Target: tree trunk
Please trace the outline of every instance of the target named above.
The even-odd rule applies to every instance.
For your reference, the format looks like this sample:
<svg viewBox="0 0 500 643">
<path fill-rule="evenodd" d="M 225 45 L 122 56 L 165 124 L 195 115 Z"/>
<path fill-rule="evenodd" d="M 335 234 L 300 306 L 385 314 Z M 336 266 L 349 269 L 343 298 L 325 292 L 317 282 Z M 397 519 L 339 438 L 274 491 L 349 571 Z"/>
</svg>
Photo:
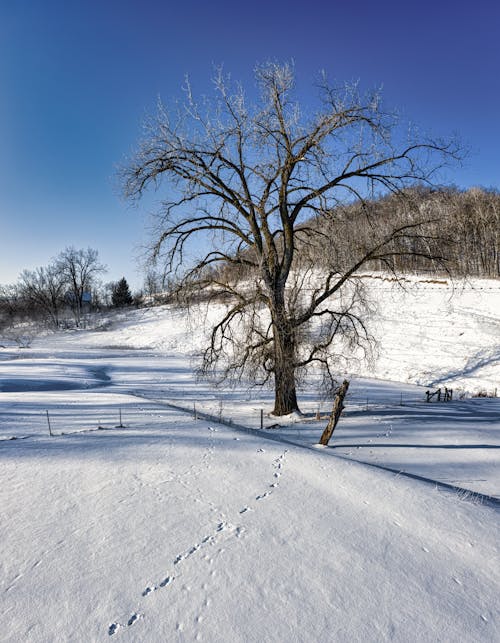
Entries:
<svg viewBox="0 0 500 643">
<path fill-rule="evenodd" d="M 295 335 L 288 319 L 282 296 L 275 292 L 275 304 L 272 311 L 274 343 L 274 367 L 275 389 L 275 403 L 273 414 L 277 416 L 283 416 L 299 410 L 297 400 L 296 389 L 295 366 L 296 350 Z"/>
<path fill-rule="evenodd" d="M 295 376 L 293 368 L 289 364 L 284 363 L 280 364 L 276 364 L 274 373 L 275 379 L 275 402 L 273 414 L 277 416 L 287 415 L 295 411 L 299 411 L 297 400 Z"/>
</svg>

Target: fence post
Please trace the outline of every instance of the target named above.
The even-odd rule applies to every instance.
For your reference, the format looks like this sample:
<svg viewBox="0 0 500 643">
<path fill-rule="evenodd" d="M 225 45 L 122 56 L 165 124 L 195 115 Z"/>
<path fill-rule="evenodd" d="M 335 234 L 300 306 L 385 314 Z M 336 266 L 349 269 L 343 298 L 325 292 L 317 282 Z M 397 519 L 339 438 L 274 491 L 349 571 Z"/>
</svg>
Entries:
<svg viewBox="0 0 500 643">
<path fill-rule="evenodd" d="M 343 403 L 349 387 L 349 381 L 344 379 L 343 383 L 338 390 L 334 400 L 333 406 L 329 421 L 321 436 L 319 443 L 324 446 L 327 446 L 339 420 L 341 414 L 345 407 Z"/>
<path fill-rule="evenodd" d="M 263 430 L 263 409 L 260 409 L 260 429 Z"/>
<path fill-rule="evenodd" d="M 47 409 L 46 411 L 46 415 L 48 424 L 49 434 L 52 438 L 53 435 L 51 429 L 50 419 L 49 415 L 49 411 Z"/>
</svg>

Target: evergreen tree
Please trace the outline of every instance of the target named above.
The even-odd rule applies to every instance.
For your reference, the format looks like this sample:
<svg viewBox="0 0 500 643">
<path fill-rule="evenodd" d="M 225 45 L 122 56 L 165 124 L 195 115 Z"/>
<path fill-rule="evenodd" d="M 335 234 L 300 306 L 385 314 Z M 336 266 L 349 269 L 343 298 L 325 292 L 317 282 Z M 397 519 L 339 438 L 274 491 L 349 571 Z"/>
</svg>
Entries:
<svg viewBox="0 0 500 643">
<path fill-rule="evenodd" d="M 121 307 L 131 305 L 133 302 L 133 298 L 130 291 L 129 286 L 125 278 L 124 277 L 114 284 L 112 291 L 112 302 L 113 306 L 117 307 Z"/>
</svg>

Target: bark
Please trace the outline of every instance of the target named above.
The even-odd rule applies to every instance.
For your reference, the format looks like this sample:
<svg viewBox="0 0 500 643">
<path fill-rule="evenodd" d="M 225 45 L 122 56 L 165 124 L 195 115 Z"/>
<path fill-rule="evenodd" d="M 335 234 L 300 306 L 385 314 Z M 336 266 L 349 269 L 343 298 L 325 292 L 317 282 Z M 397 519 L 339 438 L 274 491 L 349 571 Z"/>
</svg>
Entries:
<svg viewBox="0 0 500 643">
<path fill-rule="evenodd" d="M 299 411 L 297 400 L 295 375 L 293 365 L 290 363 L 291 355 L 287 357 L 286 352 L 281 355 L 276 355 L 276 361 L 274 373 L 275 381 L 275 402 L 273 414 L 277 416 L 286 415 L 295 411 Z"/>
<path fill-rule="evenodd" d="M 286 415 L 295 411 L 299 411 L 297 400 L 295 370 L 296 348 L 295 334 L 287 316 L 283 293 L 277 288 L 274 293 L 274 300 L 272 308 L 274 347 L 274 357 L 275 401 L 273 414 L 279 416 Z"/>
</svg>

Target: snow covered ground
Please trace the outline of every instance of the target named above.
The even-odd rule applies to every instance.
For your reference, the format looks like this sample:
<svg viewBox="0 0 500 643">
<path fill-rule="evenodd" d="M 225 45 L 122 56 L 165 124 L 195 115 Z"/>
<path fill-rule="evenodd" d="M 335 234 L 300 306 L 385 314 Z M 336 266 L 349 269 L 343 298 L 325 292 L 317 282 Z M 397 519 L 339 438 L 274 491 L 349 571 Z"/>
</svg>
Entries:
<svg viewBox="0 0 500 643">
<path fill-rule="evenodd" d="M 300 393 L 304 417 L 252 434 L 226 426 L 228 422 L 258 430 L 263 412 L 264 428 L 278 422 L 267 414 L 272 406 L 269 391 L 216 389 L 194 378 L 191 355 L 202 345 L 205 323 L 164 306 L 114 316 L 104 330 L 61 333 L 37 339 L 30 349 L 0 348 L 0 591 L 2 610 L 1 641 L 371 641 L 500 641 L 498 539 L 500 399 L 472 398 L 471 393 L 498 388 L 500 377 L 500 282 L 477 281 L 452 293 L 451 285 L 412 280 L 405 294 L 388 281 L 366 277 L 379 310 L 373 320 L 380 358 L 372 364 L 359 365 L 351 387 L 347 409 L 328 449 L 314 448 L 326 423 L 327 406 L 311 385 Z M 447 404 L 425 403 L 424 390 L 428 386 L 446 385 L 462 391 L 462 398 Z M 324 419 L 314 419 L 319 407 Z"/>
</svg>

